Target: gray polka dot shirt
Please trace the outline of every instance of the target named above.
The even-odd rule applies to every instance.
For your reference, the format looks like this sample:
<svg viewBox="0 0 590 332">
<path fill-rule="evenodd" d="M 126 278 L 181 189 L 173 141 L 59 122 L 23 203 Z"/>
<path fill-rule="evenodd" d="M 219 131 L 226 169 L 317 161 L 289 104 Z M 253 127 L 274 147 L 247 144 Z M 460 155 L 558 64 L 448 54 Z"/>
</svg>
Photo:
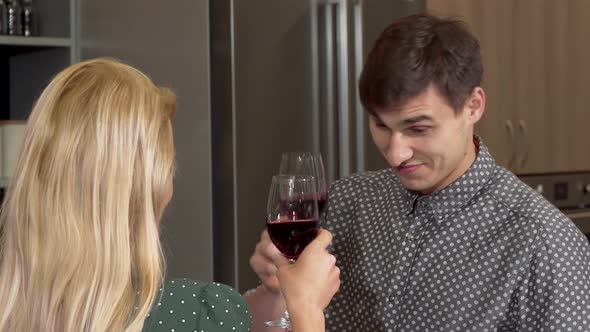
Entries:
<svg viewBox="0 0 590 332">
<path fill-rule="evenodd" d="M 391 169 L 355 175 L 338 181 L 332 186 L 327 214 L 323 226 L 334 234 L 333 250 L 341 270 L 342 286 L 326 313 L 328 331 L 590 331 L 590 243 L 568 218 L 510 172 L 496 164 L 482 142 L 475 162 L 461 178 L 446 188 L 429 196 L 420 196 L 403 188 Z"/>
</svg>

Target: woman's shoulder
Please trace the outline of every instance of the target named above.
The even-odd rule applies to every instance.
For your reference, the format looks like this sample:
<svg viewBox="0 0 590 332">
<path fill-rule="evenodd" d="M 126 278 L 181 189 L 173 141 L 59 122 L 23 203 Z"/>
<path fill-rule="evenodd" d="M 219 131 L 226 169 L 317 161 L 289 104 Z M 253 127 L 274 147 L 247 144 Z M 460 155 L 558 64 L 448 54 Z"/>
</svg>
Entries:
<svg viewBox="0 0 590 332">
<path fill-rule="evenodd" d="M 150 331 L 211 331 L 248 331 L 250 326 L 251 318 L 246 302 L 237 292 L 230 287 L 222 284 L 196 281 L 187 278 L 168 280 L 161 288 L 150 313 L 146 319 L 145 330 Z"/>
</svg>

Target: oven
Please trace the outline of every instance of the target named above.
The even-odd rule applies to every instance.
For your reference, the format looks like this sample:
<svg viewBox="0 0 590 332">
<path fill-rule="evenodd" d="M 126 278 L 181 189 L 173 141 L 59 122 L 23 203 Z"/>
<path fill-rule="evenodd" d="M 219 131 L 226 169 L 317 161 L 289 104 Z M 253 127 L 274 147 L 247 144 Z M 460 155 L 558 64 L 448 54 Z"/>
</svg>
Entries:
<svg viewBox="0 0 590 332">
<path fill-rule="evenodd" d="M 519 175 L 519 178 L 545 197 L 549 201 L 558 208 L 576 224 L 587 237 L 590 241 L 590 171 L 586 172 L 547 173 L 543 174 Z"/>
<path fill-rule="evenodd" d="M 565 214 L 579 227 L 590 241 L 590 208 L 587 209 L 583 209 L 568 211 L 564 211 Z"/>
</svg>

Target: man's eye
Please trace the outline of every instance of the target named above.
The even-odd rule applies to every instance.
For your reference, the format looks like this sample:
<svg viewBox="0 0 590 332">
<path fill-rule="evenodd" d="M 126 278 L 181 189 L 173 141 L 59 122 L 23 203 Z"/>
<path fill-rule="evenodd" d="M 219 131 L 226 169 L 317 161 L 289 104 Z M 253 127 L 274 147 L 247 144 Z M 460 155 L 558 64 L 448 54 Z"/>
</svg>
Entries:
<svg viewBox="0 0 590 332">
<path fill-rule="evenodd" d="M 417 134 L 421 134 L 426 133 L 429 129 L 429 127 L 425 126 L 412 126 L 414 127 L 410 127 L 410 131 L 413 133 Z"/>
<path fill-rule="evenodd" d="M 384 123 L 376 121 L 375 123 L 377 127 L 385 129 L 389 129 L 388 128 Z"/>
</svg>

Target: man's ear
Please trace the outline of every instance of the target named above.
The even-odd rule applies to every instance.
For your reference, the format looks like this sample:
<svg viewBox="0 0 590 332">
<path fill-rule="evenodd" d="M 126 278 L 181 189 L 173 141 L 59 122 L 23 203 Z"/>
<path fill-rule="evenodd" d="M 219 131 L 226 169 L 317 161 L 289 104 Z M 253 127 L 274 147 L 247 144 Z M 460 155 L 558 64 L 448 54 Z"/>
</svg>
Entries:
<svg viewBox="0 0 590 332">
<path fill-rule="evenodd" d="M 470 123 L 473 124 L 477 123 L 481 118 L 485 110 L 485 94 L 484 90 L 480 87 L 476 87 L 466 102 L 464 111 L 467 118 Z"/>
</svg>

